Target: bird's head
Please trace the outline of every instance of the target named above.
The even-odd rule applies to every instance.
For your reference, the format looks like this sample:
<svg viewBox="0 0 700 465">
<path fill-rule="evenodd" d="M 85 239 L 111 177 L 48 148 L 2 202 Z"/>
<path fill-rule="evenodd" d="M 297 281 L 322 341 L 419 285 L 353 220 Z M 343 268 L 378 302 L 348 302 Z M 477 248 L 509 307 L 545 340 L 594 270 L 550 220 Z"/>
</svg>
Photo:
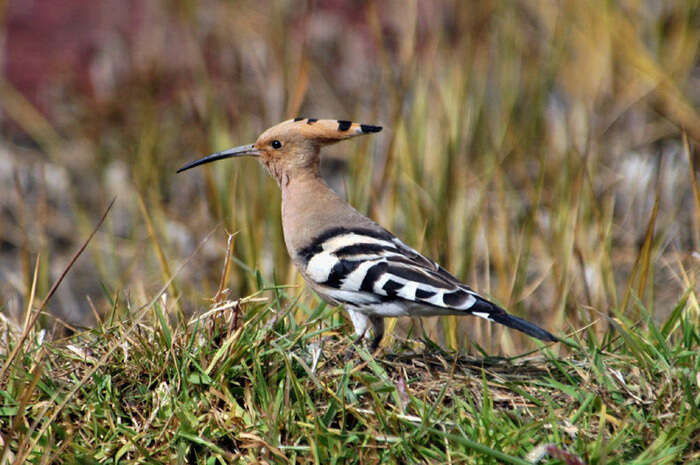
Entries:
<svg viewBox="0 0 700 465">
<path fill-rule="evenodd" d="M 294 118 L 280 123 L 266 130 L 260 135 L 255 143 L 241 146 L 213 154 L 190 163 L 179 169 L 177 173 L 210 162 L 227 158 L 247 156 L 257 157 L 270 173 L 280 184 L 291 176 L 311 170 L 317 172 L 319 163 L 319 152 L 321 147 L 352 137 L 381 131 L 381 127 L 377 126 L 353 123 L 349 121 L 340 120 L 305 118 Z"/>
</svg>

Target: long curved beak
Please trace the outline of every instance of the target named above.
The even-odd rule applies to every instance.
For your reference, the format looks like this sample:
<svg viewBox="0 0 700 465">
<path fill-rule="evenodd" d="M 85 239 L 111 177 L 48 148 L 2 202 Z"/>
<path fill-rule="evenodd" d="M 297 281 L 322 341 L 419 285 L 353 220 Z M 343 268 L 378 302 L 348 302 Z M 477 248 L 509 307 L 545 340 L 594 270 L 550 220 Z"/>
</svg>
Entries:
<svg viewBox="0 0 700 465">
<path fill-rule="evenodd" d="M 247 156 L 259 156 L 259 151 L 254 147 L 253 143 L 248 145 L 244 145 L 232 148 L 228 150 L 216 153 L 210 155 L 185 165 L 176 171 L 178 173 L 200 165 L 223 159 L 227 158 Z"/>
</svg>

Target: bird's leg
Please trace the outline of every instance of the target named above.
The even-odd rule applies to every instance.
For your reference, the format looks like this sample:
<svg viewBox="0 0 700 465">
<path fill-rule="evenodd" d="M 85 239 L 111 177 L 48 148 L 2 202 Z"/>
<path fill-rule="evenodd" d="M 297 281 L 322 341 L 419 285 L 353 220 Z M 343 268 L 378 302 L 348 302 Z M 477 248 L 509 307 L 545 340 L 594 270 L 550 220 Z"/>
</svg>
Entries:
<svg viewBox="0 0 700 465">
<path fill-rule="evenodd" d="M 357 345 L 361 343 L 368 331 L 370 324 L 370 319 L 364 314 L 350 308 L 346 307 L 347 310 L 355 329 L 355 336 L 352 341 L 353 345 Z M 354 356 L 354 350 L 350 347 L 345 354 L 345 359 L 348 360 Z"/>
<path fill-rule="evenodd" d="M 371 325 L 374 334 L 369 344 L 370 353 L 374 353 L 377 349 L 384 335 L 384 318 L 377 316 L 368 316 L 355 310 L 348 308 L 348 312 L 355 328 L 355 337 L 353 340 L 353 344 L 357 345 L 365 338 Z M 346 354 L 346 359 L 352 358 L 354 355 L 354 351 L 350 348 Z"/>
<path fill-rule="evenodd" d="M 374 336 L 371 341 L 370 346 L 370 350 L 373 354 L 376 351 L 384 335 L 384 318 L 379 316 L 370 316 L 369 319 L 373 327 Z"/>
<path fill-rule="evenodd" d="M 357 344 L 364 338 L 370 325 L 370 321 L 369 317 L 364 314 L 350 308 L 346 307 L 351 320 L 355 329 L 355 334 L 356 338 L 352 341 Z"/>
</svg>

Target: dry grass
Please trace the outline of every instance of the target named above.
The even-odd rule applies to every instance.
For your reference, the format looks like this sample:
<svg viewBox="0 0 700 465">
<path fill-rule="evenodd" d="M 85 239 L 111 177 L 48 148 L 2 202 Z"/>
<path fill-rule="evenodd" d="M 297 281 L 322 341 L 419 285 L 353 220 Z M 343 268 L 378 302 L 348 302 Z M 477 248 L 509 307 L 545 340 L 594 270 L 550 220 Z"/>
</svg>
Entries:
<svg viewBox="0 0 700 465">
<path fill-rule="evenodd" d="M 553 443 L 576 452 L 589 463 L 677 463 L 697 460 L 697 351 L 700 190 L 698 186 L 700 10 L 696 2 L 396 1 L 357 4 L 338 2 L 147 2 L 129 9 L 133 16 L 123 28 L 100 22 L 105 30 L 90 39 L 92 63 L 44 69 L 44 90 L 32 96 L 9 74 L 0 80 L 0 304 L 5 322 L 0 426 L 7 453 L 28 453 L 36 464 L 56 456 L 67 462 L 99 453 L 97 461 L 186 461 L 212 451 L 224 462 L 236 455 L 284 461 L 307 457 L 323 464 L 343 455 L 349 461 L 488 463 L 521 460 L 535 445 Z M 384 345 L 390 356 L 348 363 L 331 355 L 344 351 L 349 324 L 342 312 L 325 308 L 302 284 L 288 259 L 281 234 L 278 189 L 254 161 L 230 162 L 175 176 L 175 168 L 197 156 L 252 141 L 263 128 L 295 115 L 351 119 L 385 126 L 379 135 L 329 148 L 324 169 L 329 182 L 358 208 L 504 306 L 558 334 L 570 334 L 580 348 L 548 347 L 537 362 L 507 361 L 473 369 L 453 352 L 510 357 L 536 347 L 532 340 L 472 318 L 392 321 Z M 245 296 L 268 297 L 269 303 L 245 305 L 237 316 L 247 329 L 233 338 L 231 321 L 194 329 L 186 323 L 210 308 L 212 295 L 217 303 Z M 114 195 L 117 199 L 107 221 L 54 294 L 49 292 Z M 228 340 L 241 349 L 212 365 L 211 382 L 196 378 Z M 331 335 L 314 375 L 305 354 L 322 335 Z M 36 31 L 42 61 L 59 54 L 48 31 Z M 9 39 L 18 26 L 11 8 L 2 22 Z M 96 365 L 72 353 L 68 343 L 99 361 Z M 211 236 L 183 267 L 179 267 L 213 229 Z M 153 303 L 165 289 L 170 297 L 165 305 Z M 52 413 L 58 417 L 56 428 L 43 422 Z M 398 356 L 408 351 L 422 354 L 408 361 Z M 419 416 L 419 425 L 396 415 Z M 356 397 L 336 397 L 343 388 Z"/>
</svg>

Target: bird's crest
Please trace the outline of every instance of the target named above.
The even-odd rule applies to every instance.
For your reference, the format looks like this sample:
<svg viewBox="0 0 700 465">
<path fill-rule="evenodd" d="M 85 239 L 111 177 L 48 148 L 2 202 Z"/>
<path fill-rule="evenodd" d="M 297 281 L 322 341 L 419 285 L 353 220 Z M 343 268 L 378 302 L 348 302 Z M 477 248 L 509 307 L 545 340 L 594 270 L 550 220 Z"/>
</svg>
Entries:
<svg viewBox="0 0 700 465">
<path fill-rule="evenodd" d="M 318 140 L 326 143 L 330 143 L 361 135 L 380 132 L 383 128 L 380 126 L 356 123 L 347 120 L 325 119 L 298 117 L 293 119 L 287 120 L 272 127 L 262 134 L 261 139 L 277 134 L 284 133 L 288 131 L 298 134 L 305 138 Z"/>
</svg>

